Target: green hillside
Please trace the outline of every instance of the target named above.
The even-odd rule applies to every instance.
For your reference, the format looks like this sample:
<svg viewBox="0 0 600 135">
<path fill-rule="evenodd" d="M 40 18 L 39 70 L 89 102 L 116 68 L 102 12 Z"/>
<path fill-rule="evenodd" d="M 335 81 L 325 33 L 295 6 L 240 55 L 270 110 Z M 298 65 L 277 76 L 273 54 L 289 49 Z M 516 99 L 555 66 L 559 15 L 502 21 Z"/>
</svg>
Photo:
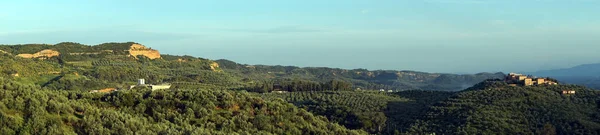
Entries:
<svg viewBox="0 0 600 135">
<path fill-rule="evenodd" d="M 138 44 L 134 42 L 116 43 L 105 43 L 97 45 L 86 45 L 78 43 L 70 42 L 64 42 L 53 45 L 47 44 L 33 44 L 11 45 L 0 45 L 0 50 L 10 53 L 15 54 L 19 54 L 28 53 L 30 54 L 38 52 L 45 49 L 52 49 L 64 54 L 73 53 L 95 52 L 99 52 L 105 50 L 111 50 L 117 52 L 121 52 L 123 55 L 124 50 L 128 50 L 131 44 Z"/>
<path fill-rule="evenodd" d="M 81 85 L 90 86 L 85 90 L 98 89 L 109 87 L 125 87 L 134 83 L 136 79 L 144 78 L 149 83 L 176 83 L 181 88 L 197 88 L 209 85 L 224 86 L 228 89 L 244 89 L 252 91 L 271 92 L 281 85 L 288 85 L 298 91 L 322 91 L 328 89 L 336 89 L 326 83 L 336 81 L 345 85 L 339 89 L 398 90 L 409 90 L 416 89 L 450 91 L 461 90 L 486 79 L 495 78 L 501 78 L 505 75 L 498 73 L 494 74 L 484 73 L 469 75 L 439 74 L 409 71 L 370 71 L 362 69 L 349 70 L 330 68 L 301 68 L 289 66 L 242 65 L 231 61 L 223 60 L 215 61 L 188 56 L 177 56 L 162 54 L 160 59 L 150 59 L 143 56 L 131 57 L 128 50 L 136 42 L 116 43 L 107 43 L 96 45 L 86 45 L 69 42 L 64 42 L 53 45 L 41 44 L 11 45 L 1 45 L 0 50 L 7 53 L 2 53 L 1 61 L 6 64 L 0 65 L 1 72 L 0 76 L 11 77 L 23 82 L 34 83 L 46 88 L 55 89 L 82 90 L 80 86 L 66 86 L 70 85 Z M 16 55 L 21 54 L 33 54 L 43 50 L 52 50 L 60 53 L 57 57 L 44 58 L 46 60 L 21 58 Z M 298 86 L 298 82 L 316 84 L 316 87 Z M 68 75 L 75 75 L 80 76 L 73 78 Z"/>
<path fill-rule="evenodd" d="M 283 99 L 299 107 L 304 108 L 316 114 L 326 116 L 331 120 L 340 124 L 342 124 L 351 129 L 360 129 L 368 131 L 372 133 L 381 133 L 386 125 L 387 118 L 385 114 L 385 111 L 389 102 L 405 102 L 409 100 L 404 98 L 384 93 L 363 91 L 359 92 L 351 91 L 329 91 L 327 92 L 295 92 L 280 94 L 275 93 L 264 95 L 268 98 L 278 98 Z"/>
<path fill-rule="evenodd" d="M 326 116 L 330 120 L 351 129 L 359 129 L 367 131 L 373 134 L 389 134 L 402 133 L 408 130 L 413 123 L 423 118 L 427 111 L 429 106 L 446 99 L 446 98 L 455 94 L 454 92 L 430 91 L 416 91 L 412 90 L 393 93 L 369 91 L 324 91 L 302 92 L 276 93 L 264 94 L 263 97 L 270 100 L 277 99 L 283 99 L 301 108 L 303 108 L 315 114 Z"/>
<path fill-rule="evenodd" d="M 38 44 L 22 45 L 0 45 L 0 133 L 9 134 L 306 134 L 491 134 L 499 133 L 510 134 L 600 134 L 600 92 L 573 85 L 539 86 L 510 86 L 498 78 L 505 78 L 503 73 L 485 73 L 464 75 L 384 70 L 371 71 L 363 69 L 345 70 L 347 69 L 283 66 L 246 65 L 226 60 L 211 60 L 189 56 L 177 56 L 159 53 L 148 48 L 140 49 L 136 42 L 108 43 L 91 46 L 66 42 L 53 45 Z M 146 87 L 129 88 L 139 79 L 145 79 L 148 84 L 171 84 L 169 89 L 152 91 Z M 28 58 L 19 55 L 31 56 L 43 50 L 49 50 L 52 55 Z M 89 93 L 94 90 L 113 89 L 119 90 L 114 92 Z M 577 93 L 568 95 L 561 93 L 566 89 Z M 142 51 L 133 49 L 134 44 Z"/>
<path fill-rule="evenodd" d="M 491 85 L 486 84 L 477 86 L 488 86 L 486 87 L 477 87 L 470 90 L 462 92 L 430 107 L 429 111 L 423 119 L 416 122 L 410 129 L 410 133 L 467 134 L 493 134 L 497 133 L 514 134 L 600 134 L 600 92 L 583 87 L 570 85 L 548 86 L 513 87 L 500 83 L 495 83 Z M 575 90 L 577 94 L 571 95 L 566 95 L 562 94 L 562 90 Z"/>
<path fill-rule="evenodd" d="M 357 69 L 351 70 L 332 68 L 323 68 L 311 67 L 303 68 L 291 66 L 277 66 L 255 65 L 248 65 L 240 64 L 227 60 L 216 60 L 221 66 L 226 71 L 241 77 L 253 80 L 262 80 L 266 79 L 273 80 L 308 80 L 320 82 L 326 82 L 332 80 L 341 80 L 352 83 L 355 88 L 375 90 L 383 89 L 388 90 L 412 90 L 416 89 L 444 91 L 455 91 L 462 90 L 482 81 L 487 79 L 504 78 L 504 73 L 482 73 L 470 75 L 443 74 L 439 73 L 430 73 L 411 71 L 403 71 L 383 70 L 371 71 L 364 69 Z"/>
<path fill-rule="evenodd" d="M 54 45 L 6 45 L 0 46 L 0 50 L 8 53 L 1 53 L 0 60 L 3 64 L 0 67 L 0 76 L 11 78 L 20 82 L 29 83 L 34 83 L 44 88 L 59 90 L 69 90 L 86 91 L 111 87 L 114 88 L 124 88 L 128 85 L 134 84 L 137 79 L 143 78 L 149 83 L 171 83 L 186 84 L 185 87 L 190 88 L 202 87 L 200 85 L 215 85 L 233 87 L 242 87 L 241 80 L 225 72 L 220 72 L 220 67 L 214 67 L 214 61 L 205 59 L 186 56 L 160 55 L 163 58 L 151 60 L 143 56 L 131 57 L 127 51 L 129 47 L 136 43 L 132 42 L 124 43 L 108 43 L 91 46 L 74 43 L 67 42 Z M 42 59 L 35 58 L 31 59 L 18 57 L 17 54 L 30 53 L 35 53 L 47 49 L 60 52 L 59 56 Z"/>
<path fill-rule="evenodd" d="M 279 93 L 273 93 L 264 95 L 266 99 L 277 98 L 282 99 L 316 114 L 324 115 L 334 122 L 344 125 L 348 128 L 364 130 L 374 134 L 493 134 L 497 133 L 516 134 L 597 134 L 600 130 L 600 92 L 579 86 L 569 85 L 545 86 L 510 86 L 502 81 L 496 80 L 489 80 L 478 84 L 473 87 L 460 92 L 422 91 L 406 91 L 391 93 L 385 92 L 351 91 L 299 92 Z M 569 95 L 561 94 L 563 90 L 574 90 L 577 94 Z"/>
<path fill-rule="evenodd" d="M 282 101 L 266 101 L 258 97 L 253 96 L 247 93 L 218 90 L 193 90 L 153 91 L 143 90 L 121 91 L 109 94 L 96 94 L 84 92 L 74 92 L 45 90 L 33 85 L 22 84 L 5 79 L 0 78 L 0 133 L 5 134 L 230 134 L 234 133 L 241 134 L 362 134 L 365 132 L 348 130 L 341 126 L 333 124 L 323 117 L 317 116 Z"/>
</svg>

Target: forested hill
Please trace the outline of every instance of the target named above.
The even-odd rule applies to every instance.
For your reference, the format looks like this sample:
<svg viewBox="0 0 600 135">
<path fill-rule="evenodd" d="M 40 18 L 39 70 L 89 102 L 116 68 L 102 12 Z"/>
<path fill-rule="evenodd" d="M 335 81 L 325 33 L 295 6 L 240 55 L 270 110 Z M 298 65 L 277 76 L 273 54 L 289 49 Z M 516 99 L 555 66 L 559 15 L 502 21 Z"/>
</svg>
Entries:
<svg viewBox="0 0 600 135">
<path fill-rule="evenodd" d="M 257 79 L 286 80 L 296 80 L 300 79 L 321 82 L 325 82 L 331 80 L 341 80 L 352 83 L 355 88 L 377 90 L 381 89 L 390 90 L 411 90 L 415 89 L 428 90 L 451 91 L 456 91 L 465 89 L 475 84 L 487 79 L 504 78 L 504 73 L 484 73 L 464 75 L 434 73 L 430 73 L 411 71 L 405 71 L 383 70 L 371 71 L 364 69 L 358 69 L 350 70 L 334 68 L 316 67 L 309 67 L 303 68 L 292 66 L 279 66 L 251 65 L 241 64 L 227 60 L 216 60 L 225 71 L 247 78 Z"/>
<path fill-rule="evenodd" d="M 573 85 L 534 86 L 510 86 L 502 80 L 490 79 L 465 90 L 457 92 L 427 91 L 413 90 L 390 93 L 389 92 L 359 91 L 304 91 L 281 93 L 272 93 L 262 95 L 268 99 L 283 99 L 299 107 L 304 108 L 313 113 L 326 116 L 332 121 L 352 129 L 361 129 L 375 134 L 501 134 L 600 134 L 600 91 L 591 90 L 585 87 Z M 574 91 L 577 93 L 564 94 L 563 91 Z"/>
<path fill-rule="evenodd" d="M 153 49 L 134 42 L 120 43 L 106 43 L 92 46 L 69 42 L 65 42 L 54 45 L 37 44 L 17 45 L 0 45 L 0 77 L 10 78 L 19 82 L 37 84 L 43 88 L 57 90 L 69 90 L 86 91 L 103 89 L 108 88 L 127 88 L 135 83 L 137 79 L 144 79 L 151 84 L 171 83 L 175 87 L 199 87 L 215 85 L 226 87 L 241 87 L 238 79 L 226 73 L 223 73 L 216 62 L 210 60 L 188 56 L 177 56 L 160 54 L 158 50 Z"/>
<path fill-rule="evenodd" d="M 7 134 L 341 134 L 448 134 L 600 134 L 600 92 L 573 85 L 533 86 L 511 86 L 496 78 L 505 78 L 503 73 L 483 73 L 471 75 L 439 74 L 410 71 L 370 71 L 363 69 L 350 70 L 330 68 L 303 68 L 288 66 L 245 65 L 226 60 L 216 61 L 188 56 L 178 56 L 161 54 L 156 50 L 137 43 L 109 43 L 92 46 L 67 42 L 54 45 L 35 44 L 29 45 L 0 45 L 0 133 Z M 136 85 L 136 80 L 143 78 L 149 84 L 171 85 L 169 89 L 152 91 L 147 85 Z M 402 90 L 408 91 L 379 92 L 373 89 Z M 577 92 L 563 95 L 563 91 Z"/>
<path fill-rule="evenodd" d="M 44 90 L 38 86 L 11 81 L 0 77 L 0 133 L 9 135 L 14 134 L 139 134 L 147 135 L 162 134 L 174 135 L 183 134 L 249 134 L 341 134 L 345 135 L 360 134 L 367 134 L 363 131 L 357 131 L 349 130 L 339 125 L 330 122 L 322 116 L 316 116 L 304 110 L 282 101 L 267 101 L 248 93 L 214 89 L 155 91 L 140 89 L 114 92 L 109 94 L 72 91 Z"/>
<path fill-rule="evenodd" d="M 362 89 L 377 90 L 381 89 L 390 90 L 411 90 L 416 89 L 427 90 L 456 91 L 464 89 L 486 79 L 497 78 L 504 78 L 504 73 L 484 73 L 468 75 L 429 73 L 410 71 L 398 71 L 386 70 L 370 71 L 363 69 L 350 70 L 331 68 L 303 68 L 288 66 L 243 65 L 227 60 L 219 60 L 215 61 L 188 56 L 179 56 L 160 54 L 159 51 L 134 42 L 118 43 L 105 43 L 97 45 L 86 45 L 70 42 L 64 42 L 53 45 L 44 44 L 0 45 L 0 62 L 7 64 L 0 65 L 0 76 L 12 78 L 18 81 L 38 84 L 45 88 L 56 89 L 79 90 L 103 89 L 109 87 L 115 87 L 122 88 L 135 83 L 137 79 L 144 78 L 149 83 L 174 83 L 178 87 L 204 87 L 208 85 L 224 86 L 232 88 L 245 89 L 252 91 L 267 92 L 277 90 L 277 86 L 287 85 L 298 91 L 310 91 L 330 89 Z M 340 82 L 338 86 L 331 86 L 331 82 Z"/>
<path fill-rule="evenodd" d="M 46 44 L 31 44 L 9 45 L 0 45 L 0 50 L 3 50 L 5 52 L 17 55 L 20 54 L 32 54 L 48 49 L 52 50 L 57 51 L 62 54 L 86 53 L 97 53 L 102 52 L 108 50 L 116 52 L 120 52 L 120 54 L 125 54 L 124 50 L 129 50 L 133 44 L 139 44 L 134 42 L 116 43 L 105 43 L 97 45 L 87 45 L 71 42 L 63 42 L 54 45 Z"/>
<path fill-rule="evenodd" d="M 410 128 L 409 133 L 414 134 L 434 133 L 441 134 L 495 134 L 499 133 L 510 134 L 600 134 L 600 92 L 588 89 L 584 87 L 572 85 L 538 86 L 516 87 L 509 86 L 502 82 L 486 81 L 485 84 L 480 84 L 470 90 L 461 92 L 443 101 L 433 105 L 422 119 L 418 121 Z M 565 90 L 571 90 L 576 91 L 576 94 L 561 94 Z"/>
</svg>

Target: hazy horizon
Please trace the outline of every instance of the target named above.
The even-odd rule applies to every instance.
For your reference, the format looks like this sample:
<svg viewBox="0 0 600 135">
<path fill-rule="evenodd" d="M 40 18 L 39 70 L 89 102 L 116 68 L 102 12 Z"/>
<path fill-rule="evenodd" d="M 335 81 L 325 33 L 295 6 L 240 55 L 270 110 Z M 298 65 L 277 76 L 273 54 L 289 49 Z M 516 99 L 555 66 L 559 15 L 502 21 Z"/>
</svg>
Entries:
<svg viewBox="0 0 600 135">
<path fill-rule="evenodd" d="M 0 1 L 0 44 L 10 44 L 76 42 L 91 45 L 107 42 L 138 42 L 167 54 L 188 55 L 212 59 L 226 59 L 246 64 L 283 65 L 306 67 L 326 67 L 352 69 L 361 68 L 372 70 L 408 70 L 444 73 L 512 72 L 524 72 L 571 67 L 582 64 L 598 63 L 599 54 L 600 18 L 589 18 L 600 12 L 600 1 L 574 0 L 570 1 L 548 0 L 519 1 L 513 0 L 426 0 L 404 1 L 382 0 L 358 0 L 350 2 L 338 0 L 325 1 L 307 0 L 273 1 L 269 0 L 247 1 L 118 1 L 114 0 L 88 1 L 59 0 L 54 1 Z"/>
</svg>

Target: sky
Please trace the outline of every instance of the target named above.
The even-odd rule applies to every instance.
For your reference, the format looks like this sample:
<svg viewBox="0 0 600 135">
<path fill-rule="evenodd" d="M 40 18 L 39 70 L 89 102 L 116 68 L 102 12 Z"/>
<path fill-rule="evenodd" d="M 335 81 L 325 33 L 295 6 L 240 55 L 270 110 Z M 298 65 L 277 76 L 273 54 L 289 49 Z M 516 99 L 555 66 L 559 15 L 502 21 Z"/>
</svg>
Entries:
<svg viewBox="0 0 600 135">
<path fill-rule="evenodd" d="M 577 65 L 600 62 L 600 16 L 600 0 L 168 0 L 20 0 L 0 0 L 0 44 L 10 44 L 75 42 L 92 45 L 108 42 L 138 42 L 167 54 L 186 55 L 212 59 L 227 59 L 246 64 L 287 65 L 306 67 L 332 67 L 349 69 L 362 68 L 373 70 L 408 70 L 447 73 L 506 72 L 520 72 L 572 67 Z"/>
</svg>

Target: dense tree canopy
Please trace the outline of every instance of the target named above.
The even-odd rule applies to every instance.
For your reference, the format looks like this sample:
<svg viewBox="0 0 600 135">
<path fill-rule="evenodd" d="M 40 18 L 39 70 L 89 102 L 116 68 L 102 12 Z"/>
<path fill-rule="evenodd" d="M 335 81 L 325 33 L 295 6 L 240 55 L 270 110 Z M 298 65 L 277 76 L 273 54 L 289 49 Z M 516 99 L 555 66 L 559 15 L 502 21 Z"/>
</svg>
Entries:
<svg viewBox="0 0 600 135">
<path fill-rule="evenodd" d="M 347 130 L 342 126 L 330 123 L 325 117 L 316 116 L 283 101 L 267 101 L 243 92 L 235 92 L 219 90 L 189 90 L 157 91 L 139 90 L 121 91 L 105 95 L 89 93 L 45 90 L 33 85 L 26 85 L 0 78 L 0 129 L 3 134 L 69 134 L 73 133 L 82 134 L 229 134 L 233 133 L 246 134 L 361 134 L 364 132 Z"/>
<path fill-rule="evenodd" d="M 331 120 L 352 129 L 362 129 L 374 133 L 382 133 L 386 125 L 387 118 L 385 114 L 386 109 L 389 102 L 405 102 L 409 100 L 386 93 L 380 92 L 356 91 L 313 91 L 311 92 L 292 92 L 280 94 L 276 93 L 267 94 L 265 98 L 280 98 L 292 103 L 299 107 L 304 108 L 316 114 L 327 116 Z"/>
<path fill-rule="evenodd" d="M 215 61 L 188 56 L 161 55 L 160 60 L 141 56 L 132 57 L 127 51 L 133 43 L 107 43 L 94 46 L 83 45 L 78 43 L 65 42 L 54 45 L 41 44 L 0 46 L 0 133 L 5 134 L 344 134 L 493 134 L 497 133 L 516 134 L 600 134 L 600 93 L 583 87 L 570 85 L 510 87 L 506 82 L 497 79 L 485 80 L 492 78 L 504 78 L 502 73 L 485 73 L 470 75 L 439 74 L 408 71 L 371 71 L 364 69 L 303 68 L 287 66 L 244 65 L 226 60 Z M 41 59 L 27 59 L 14 56 L 23 53 L 34 53 L 46 49 L 60 51 L 60 56 Z M 146 87 L 129 88 L 138 79 L 145 79 L 148 84 L 172 84 L 169 90 L 153 91 Z M 117 88 L 117 92 L 103 93 L 88 93 L 98 89 Z M 576 94 L 562 94 L 565 90 L 576 91 Z M 387 92 L 372 91 L 383 89 Z"/>
<path fill-rule="evenodd" d="M 483 82 L 492 87 L 481 87 L 462 92 L 450 98 L 432 106 L 425 117 L 417 122 L 409 131 L 413 133 L 467 134 L 492 134 L 496 133 L 517 134 L 600 134 L 600 94 L 598 91 L 590 90 L 584 87 L 567 85 L 514 87 L 497 83 Z M 577 94 L 561 94 L 565 90 L 574 90 Z"/>
</svg>

